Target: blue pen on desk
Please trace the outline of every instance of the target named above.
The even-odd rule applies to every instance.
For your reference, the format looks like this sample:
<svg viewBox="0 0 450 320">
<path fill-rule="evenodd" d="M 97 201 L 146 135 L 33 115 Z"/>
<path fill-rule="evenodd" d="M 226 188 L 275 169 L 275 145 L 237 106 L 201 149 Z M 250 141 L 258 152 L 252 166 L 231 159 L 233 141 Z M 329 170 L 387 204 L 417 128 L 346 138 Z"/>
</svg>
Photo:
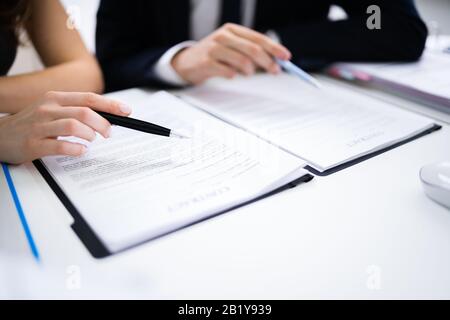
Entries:
<svg viewBox="0 0 450 320">
<path fill-rule="evenodd" d="M 287 72 L 296 76 L 307 82 L 317 88 L 321 90 L 322 86 L 317 80 L 307 73 L 294 64 L 290 61 L 278 59 L 276 57 L 276 63 L 281 67 Z"/>
<path fill-rule="evenodd" d="M 15 187 L 7 164 L 1 163 L 6 180 L 8 186 L 14 203 L 27 239 L 34 258 L 39 262 L 40 258 L 38 250 L 32 235 L 26 218 Z"/>
</svg>

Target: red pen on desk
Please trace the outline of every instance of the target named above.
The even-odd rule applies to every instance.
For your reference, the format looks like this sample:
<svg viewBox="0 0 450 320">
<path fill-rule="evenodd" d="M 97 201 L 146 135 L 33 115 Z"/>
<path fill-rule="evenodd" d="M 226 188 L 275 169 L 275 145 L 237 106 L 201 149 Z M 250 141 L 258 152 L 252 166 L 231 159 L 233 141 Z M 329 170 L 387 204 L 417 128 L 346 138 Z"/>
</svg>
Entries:
<svg viewBox="0 0 450 320">
<path fill-rule="evenodd" d="M 350 81 L 355 81 L 368 82 L 372 80 L 372 78 L 369 74 L 359 71 L 353 70 L 343 67 L 337 66 L 333 66 L 335 67 L 332 67 L 328 70 L 329 74 L 335 77 L 344 79 Z"/>
</svg>

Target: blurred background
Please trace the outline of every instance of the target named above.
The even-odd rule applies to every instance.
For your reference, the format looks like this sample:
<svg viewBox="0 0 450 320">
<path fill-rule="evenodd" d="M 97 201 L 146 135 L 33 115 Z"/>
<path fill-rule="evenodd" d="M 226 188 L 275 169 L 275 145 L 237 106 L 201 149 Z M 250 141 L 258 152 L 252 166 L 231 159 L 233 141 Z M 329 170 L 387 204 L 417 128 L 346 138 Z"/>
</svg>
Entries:
<svg viewBox="0 0 450 320">
<path fill-rule="evenodd" d="M 95 49 L 95 37 L 96 13 L 98 6 L 100 0 L 61 0 L 69 15 L 74 18 L 68 23 L 74 23 L 79 30 L 87 46 L 93 53 Z M 436 38 L 442 35 L 450 35 L 450 0 L 416 0 L 417 5 L 421 13 L 423 18 L 429 27 L 431 36 Z M 34 50 L 28 46 L 21 48 L 10 74 L 16 74 L 30 71 L 40 69 L 41 65 Z M 345 18 L 345 14 L 337 7 L 330 12 L 330 16 L 334 19 L 340 19 Z"/>
</svg>

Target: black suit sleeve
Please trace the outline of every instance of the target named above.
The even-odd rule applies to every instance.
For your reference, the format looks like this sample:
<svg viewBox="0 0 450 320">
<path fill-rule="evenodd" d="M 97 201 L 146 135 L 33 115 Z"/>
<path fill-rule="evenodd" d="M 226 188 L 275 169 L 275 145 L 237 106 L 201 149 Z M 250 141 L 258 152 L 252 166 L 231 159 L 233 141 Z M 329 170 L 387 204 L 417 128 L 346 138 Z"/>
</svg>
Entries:
<svg viewBox="0 0 450 320">
<path fill-rule="evenodd" d="M 323 19 L 304 21 L 300 18 L 294 23 L 290 21 L 275 28 L 284 43 L 294 54 L 294 61 L 306 69 L 312 70 L 321 68 L 334 61 L 410 61 L 418 59 L 422 54 L 427 34 L 427 29 L 417 12 L 412 0 L 334 0 L 336 4 L 342 6 L 349 16 L 347 20 L 334 22 Z M 111 91 L 133 87 L 166 85 L 159 81 L 153 70 L 154 65 L 169 48 L 183 40 L 184 32 L 177 29 L 178 34 L 172 34 L 162 26 L 178 19 L 166 20 L 170 4 L 165 4 L 165 1 L 151 1 L 129 0 L 125 3 L 120 0 L 102 0 L 98 12 L 96 41 L 98 58 L 104 73 L 107 91 Z M 366 23 L 368 18 L 367 7 L 374 4 L 381 8 L 381 30 L 368 30 Z M 289 8 L 296 6 L 289 1 Z M 320 4 L 310 3 L 311 8 Z"/>
<path fill-rule="evenodd" d="M 339 0 L 334 2 L 345 10 L 348 16 L 348 20 L 336 21 L 325 21 L 314 23 L 300 24 L 277 29 L 283 43 L 293 52 L 295 61 L 306 69 L 317 70 L 332 62 L 339 61 L 413 61 L 419 59 L 423 52 L 427 35 L 427 29 L 416 9 L 412 0 Z M 371 5 L 378 5 L 381 9 L 381 30 L 369 30 L 366 23 L 369 16 L 366 9 Z"/>
<path fill-rule="evenodd" d="M 152 86 L 158 86 L 162 85 L 153 72 L 153 67 L 162 55 L 171 47 L 163 44 L 158 45 L 157 35 L 152 33 L 159 28 L 151 24 L 154 18 L 145 5 L 145 1 L 140 1 L 128 0 L 125 2 L 121 0 L 102 0 L 97 15 L 96 46 L 96 53 L 104 74 L 107 92 L 135 87 Z M 155 45 L 149 47 L 147 38 L 154 40 Z"/>
</svg>

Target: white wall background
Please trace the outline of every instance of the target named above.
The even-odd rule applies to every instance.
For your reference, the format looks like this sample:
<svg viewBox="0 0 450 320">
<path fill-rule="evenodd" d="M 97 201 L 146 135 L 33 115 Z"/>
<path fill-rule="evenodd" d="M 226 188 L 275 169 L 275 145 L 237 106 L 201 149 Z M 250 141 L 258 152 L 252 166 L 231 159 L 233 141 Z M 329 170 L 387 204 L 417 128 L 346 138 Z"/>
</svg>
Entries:
<svg viewBox="0 0 450 320">
<path fill-rule="evenodd" d="M 87 47 L 93 52 L 95 48 L 95 28 L 96 12 L 99 4 L 99 0 L 62 0 L 62 1 L 69 13 L 77 23 L 83 39 Z M 418 6 L 426 22 L 429 24 L 433 21 L 436 21 L 439 27 L 439 32 L 443 34 L 450 34 L 450 0 L 416 0 Z M 10 74 L 16 74 L 38 69 L 42 67 L 36 54 L 32 48 L 21 48 L 15 63 Z M 127 5 L 126 0 L 123 5 Z"/>
</svg>

